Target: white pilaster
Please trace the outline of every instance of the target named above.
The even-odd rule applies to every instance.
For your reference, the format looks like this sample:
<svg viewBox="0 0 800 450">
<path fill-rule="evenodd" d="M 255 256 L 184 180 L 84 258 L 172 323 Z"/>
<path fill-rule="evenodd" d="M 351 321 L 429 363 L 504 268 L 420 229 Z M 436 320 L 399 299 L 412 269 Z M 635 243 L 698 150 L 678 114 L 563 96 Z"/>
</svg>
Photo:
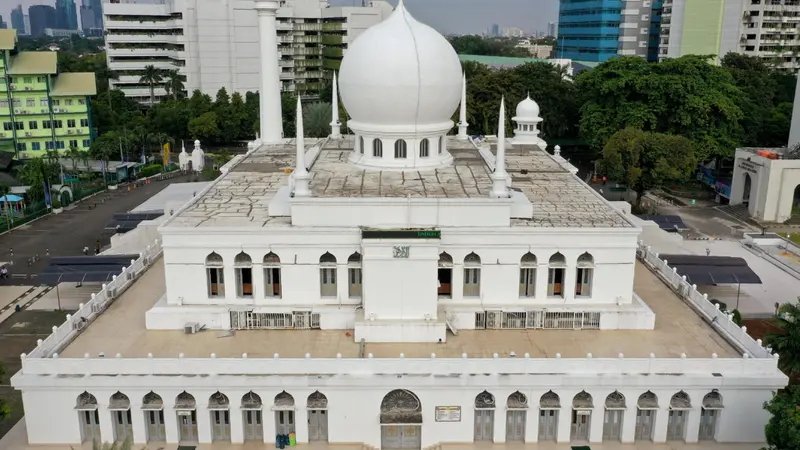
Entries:
<svg viewBox="0 0 800 450">
<path fill-rule="evenodd" d="M 528 411 L 526 415 L 525 436 L 524 442 L 527 444 L 532 443 L 537 443 L 538 439 L 539 429 L 538 431 L 539 423 L 539 417 L 540 409 L 533 408 Z"/>
<path fill-rule="evenodd" d="M 262 411 L 263 437 L 264 443 L 275 443 L 276 433 L 276 412 L 269 407 L 265 407 Z"/>
<path fill-rule="evenodd" d="M 115 440 L 112 412 L 108 408 L 108 404 L 98 404 L 99 412 L 99 423 L 101 435 L 101 442 L 114 442 Z"/>
<path fill-rule="evenodd" d="M 339 139 L 341 136 L 341 124 L 339 120 L 338 88 L 337 81 L 337 76 L 335 71 L 333 75 L 332 108 L 331 136 L 334 139 Z"/>
<path fill-rule="evenodd" d="M 496 198 L 509 198 L 507 183 L 508 174 L 506 173 L 505 160 L 505 107 L 504 98 L 501 101 L 497 140 L 497 145 L 495 163 L 495 169 L 491 176 L 493 183 L 491 197 Z"/>
<path fill-rule="evenodd" d="M 795 95 L 791 120 L 788 147 L 791 148 L 800 142 L 800 89 L 797 89 Z M 796 84 L 798 88 L 800 88 L 800 74 L 798 76 Z"/>
<path fill-rule="evenodd" d="M 603 441 L 603 431 L 605 416 L 605 408 L 603 403 L 596 402 L 595 406 L 592 412 L 590 421 L 589 438 L 589 443 L 599 443 Z"/>
<path fill-rule="evenodd" d="M 244 423 L 243 412 L 239 406 L 232 406 L 229 412 L 231 431 L 230 435 L 232 444 L 244 444 Z"/>
<path fill-rule="evenodd" d="M 261 75 L 260 98 L 260 135 L 262 143 L 278 143 L 282 138 L 282 113 L 281 108 L 277 34 L 276 14 L 280 4 L 276 1 L 257 1 L 254 6 L 258 14 L 260 41 Z"/>
<path fill-rule="evenodd" d="M 668 429 L 669 414 L 670 410 L 669 407 L 661 407 L 656 414 L 653 432 L 653 439 L 652 439 L 654 443 L 662 443 L 666 442 L 666 438 Z"/>
<path fill-rule="evenodd" d="M 634 405 L 629 404 L 623 415 L 622 425 L 620 439 L 622 443 L 633 443 L 635 440 L 635 434 L 637 414 L 640 409 Z"/>
<path fill-rule="evenodd" d="M 686 420 L 685 439 L 685 443 L 697 443 L 699 439 L 699 431 L 701 415 L 701 409 L 693 409 L 690 411 L 688 411 L 688 416 Z"/>
<path fill-rule="evenodd" d="M 457 137 L 460 140 L 467 140 L 468 136 L 467 132 L 468 126 L 466 115 L 466 78 L 464 72 L 462 80 L 462 92 L 460 108 L 460 113 L 458 127 L 459 129 Z"/>
<path fill-rule="evenodd" d="M 204 402 L 199 402 L 196 412 L 198 442 L 202 444 L 209 444 L 213 442 L 212 433 L 212 427 L 211 412 L 208 408 L 208 401 Z"/>
<path fill-rule="evenodd" d="M 311 194 L 309 187 L 309 182 L 310 176 L 306 167 L 303 123 L 302 112 L 302 105 L 299 96 L 297 100 L 296 123 L 296 167 L 293 173 L 294 181 L 294 197 L 309 197 Z"/>
<path fill-rule="evenodd" d="M 295 412 L 295 432 L 296 442 L 299 444 L 306 444 L 309 442 L 308 429 L 308 410 L 302 407 L 298 407 Z"/>
<path fill-rule="evenodd" d="M 147 435 L 146 431 L 147 423 L 145 420 L 144 413 L 141 408 L 141 402 L 131 401 L 131 422 L 133 434 L 133 438 L 132 439 L 134 444 L 147 444 Z"/>
<path fill-rule="evenodd" d="M 556 440 L 557 443 L 567 443 L 571 441 L 571 431 L 572 417 L 571 401 L 559 411 Z M 571 399 L 571 397 L 565 396 L 561 398 L 567 398 Z"/>
<path fill-rule="evenodd" d="M 179 423 L 177 413 L 173 408 L 169 407 L 165 404 L 164 407 L 164 417 L 166 442 L 172 444 L 176 444 L 180 441 L 179 432 Z"/>
</svg>

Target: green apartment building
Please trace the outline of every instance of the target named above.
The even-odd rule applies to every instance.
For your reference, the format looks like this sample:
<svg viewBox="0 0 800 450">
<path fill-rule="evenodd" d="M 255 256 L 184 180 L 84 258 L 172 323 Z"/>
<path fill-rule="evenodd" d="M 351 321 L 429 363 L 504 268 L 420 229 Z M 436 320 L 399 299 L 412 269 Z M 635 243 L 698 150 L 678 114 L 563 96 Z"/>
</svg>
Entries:
<svg viewBox="0 0 800 450">
<path fill-rule="evenodd" d="M 57 73 L 57 53 L 48 51 L 20 52 L 17 48 L 16 30 L 0 30 L 0 125 L 0 151 L 15 152 L 17 159 L 28 159 L 44 155 L 46 150 L 57 150 L 61 153 L 72 147 L 88 151 L 93 138 L 90 99 L 96 92 L 95 73 Z"/>
</svg>

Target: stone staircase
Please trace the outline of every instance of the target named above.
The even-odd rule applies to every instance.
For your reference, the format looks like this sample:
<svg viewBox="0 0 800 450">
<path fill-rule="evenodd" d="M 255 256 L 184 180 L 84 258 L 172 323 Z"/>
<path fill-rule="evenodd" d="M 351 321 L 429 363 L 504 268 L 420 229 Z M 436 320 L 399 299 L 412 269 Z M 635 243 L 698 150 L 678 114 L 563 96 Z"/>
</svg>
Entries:
<svg viewBox="0 0 800 450">
<path fill-rule="evenodd" d="M 740 221 L 749 224 L 753 224 L 754 222 L 749 213 L 746 205 L 742 204 L 738 204 L 736 205 L 728 205 L 720 206 L 716 207 L 717 210 L 735 218 Z"/>
</svg>

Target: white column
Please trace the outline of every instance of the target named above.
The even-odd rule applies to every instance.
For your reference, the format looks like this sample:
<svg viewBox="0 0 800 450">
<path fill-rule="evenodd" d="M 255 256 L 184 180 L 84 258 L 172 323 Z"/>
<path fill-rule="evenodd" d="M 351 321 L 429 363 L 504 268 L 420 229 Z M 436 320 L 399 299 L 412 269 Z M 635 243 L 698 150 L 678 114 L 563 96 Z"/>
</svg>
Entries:
<svg viewBox="0 0 800 450">
<path fill-rule="evenodd" d="M 101 440 L 103 443 L 108 442 L 114 442 L 115 438 L 114 433 L 114 427 L 112 422 L 114 419 L 112 416 L 112 411 L 109 410 L 107 404 L 98 404 L 99 423 L 101 435 Z"/>
<path fill-rule="evenodd" d="M 306 444 L 309 442 L 308 421 L 308 410 L 302 407 L 298 407 L 295 412 L 295 432 L 296 442 L 299 444 Z"/>
<path fill-rule="evenodd" d="M 603 441 L 603 431 L 605 416 L 605 406 L 601 403 L 597 405 L 592 411 L 589 434 L 589 443 L 599 443 Z"/>
<path fill-rule="evenodd" d="M 548 291 L 547 288 L 549 272 L 549 266 L 545 264 L 539 264 L 536 269 L 535 292 L 535 299 L 546 299 Z M 536 257 L 547 256 L 549 259 L 549 256 L 545 255 L 541 255 Z"/>
<path fill-rule="evenodd" d="M 540 409 L 533 408 L 528 411 L 526 416 L 525 437 L 525 443 L 537 443 L 538 439 L 539 429 L 538 431 L 539 423 L 539 419 Z"/>
<path fill-rule="evenodd" d="M 254 4 L 258 15 L 260 42 L 261 73 L 260 100 L 260 138 L 263 143 L 278 143 L 282 138 L 282 113 L 281 108 L 277 33 L 276 14 L 280 4 L 275 1 L 259 1 Z"/>
<path fill-rule="evenodd" d="M 179 424 L 176 411 L 170 407 L 164 406 L 164 418 L 165 428 L 166 442 L 172 444 L 176 444 L 180 441 L 179 434 Z"/>
<path fill-rule="evenodd" d="M 296 111 L 296 166 L 293 173 L 294 183 L 294 189 L 293 193 L 295 197 L 307 197 L 311 196 L 311 192 L 309 186 L 310 175 L 307 170 L 305 159 L 304 130 L 302 112 L 302 105 L 300 97 L 298 97 Z"/>
<path fill-rule="evenodd" d="M 468 125 L 466 115 L 466 78 L 464 72 L 462 80 L 462 93 L 461 100 L 459 121 L 458 126 L 459 129 L 457 137 L 460 140 L 467 140 L 468 138 L 467 129 L 468 131 Z"/>
<path fill-rule="evenodd" d="M 203 444 L 212 442 L 212 431 L 211 412 L 208 408 L 208 401 L 203 402 L 198 402 L 196 413 L 198 434 L 198 442 Z"/>
<path fill-rule="evenodd" d="M 623 414 L 623 418 L 620 439 L 622 443 L 633 443 L 635 439 L 636 420 L 638 411 L 638 407 L 629 404 L 627 409 Z"/>
<path fill-rule="evenodd" d="M 276 431 L 276 412 L 270 407 L 264 407 L 262 411 L 263 435 L 263 439 L 265 443 L 275 443 Z"/>
<path fill-rule="evenodd" d="M 349 268 L 344 259 L 345 263 L 343 264 L 337 264 L 336 268 L 337 284 L 337 296 L 339 302 L 349 299 Z M 364 272 L 362 268 L 362 277 Z M 362 281 L 362 287 L 363 285 L 363 279 Z"/>
<path fill-rule="evenodd" d="M 504 407 L 495 409 L 495 413 L 493 431 L 493 441 L 495 444 L 506 443 L 506 429 L 507 423 L 508 409 Z"/>
<path fill-rule="evenodd" d="M 800 76 L 798 76 L 797 83 L 798 90 L 797 88 L 795 95 L 791 120 L 790 131 L 788 146 L 790 148 L 799 143 L 800 143 Z"/>
<path fill-rule="evenodd" d="M 337 77 L 336 72 L 333 73 L 332 98 L 332 120 L 331 124 L 330 124 L 332 128 L 331 133 L 331 138 L 337 139 L 341 137 L 341 124 L 339 120 L 338 90 L 337 81 Z"/>
<path fill-rule="evenodd" d="M 231 434 L 231 444 L 240 444 L 244 443 L 244 424 L 243 411 L 237 406 L 232 406 L 229 412 L 230 416 Z"/>
<path fill-rule="evenodd" d="M 566 407 L 563 406 L 559 411 L 556 441 L 559 443 L 566 443 L 570 442 L 571 438 L 572 411 L 571 404 L 571 397 L 563 396 L 562 398 L 570 400 Z"/>
<path fill-rule="evenodd" d="M 666 437 L 668 428 L 669 412 L 670 412 L 669 407 L 663 407 L 658 410 L 656 414 L 653 432 L 653 443 L 662 443 L 666 442 Z"/>
<path fill-rule="evenodd" d="M 131 402 L 131 417 L 133 436 L 133 444 L 146 444 L 147 440 L 147 434 L 146 430 L 147 424 L 145 420 L 144 413 L 141 408 L 141 402 Z"/>
<path fill-rule="evenodd" d="M 687 411 L 688 416 L 686 419 L 685 439 L 686 443 L 697 443 L 699 439 L 699 430 L 701 415 L 701 409 L 692 409 L 691 411 Z"/>
</svg>

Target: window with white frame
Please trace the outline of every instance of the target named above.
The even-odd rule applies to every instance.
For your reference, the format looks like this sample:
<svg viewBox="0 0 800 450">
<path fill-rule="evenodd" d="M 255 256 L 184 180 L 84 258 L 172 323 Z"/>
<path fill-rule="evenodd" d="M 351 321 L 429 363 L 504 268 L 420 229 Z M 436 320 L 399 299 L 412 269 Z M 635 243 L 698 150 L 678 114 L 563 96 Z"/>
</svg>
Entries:
<svg viewBox="0 0 800 450">
<path fill-rule="evenodd" d="M 252 260 L 250 256 L 244 252 L 240 252 L 234 259 L 234 268 L 236 280 L 236 294 L 237 298 L 253 298 Z"/>
<path fill-rule="evenodd" d="M 207 278 L 207 291 L 209 297 L 224 297 L 223 258 L 215 252 L 208 255 L 205 262 Z"/>
<path fill-rule="evenodd" d="M 419 156 L 422 157 L 428 157 L 429 155 L 429 141 L 426 137 L 420 141 L 420 147 Z"/>
<path fill-rule="evenodd" d="M 265 296 L 268 297 L 281 298 L 281 267 L 280 258 L 274 253 L 271 252 L 263 257 L 263 263 L 265 286 Z"/>
<path fill-rule="evenodd" d="M 464 297 L 480 297 L 480 280 L 481 260 L 479 256 L 473 252 L 467 255 L 464 260 Z"/>
<path fill-rule="evenodd" d="M 381 157 L 383 156 L 382 147 L 382 142 L 381 140 L 377 138 L 373 140 L 373 157 Z"/>
<path fill-rule="evenodd" d="M 337 297 L 337 289 L 336 258 L 328 252 L 327 252 L 321 256 L 319 261 L 320 269 L 320 292 L 322 297 Z"/>
<path fill-rule="evenodd" d="M 361 258 L 361 254 L 355 251 L 348 259 L 348 292 L 350 298 L 361 298 L 362 294 L 362 277 Z"/>
<path fill-rule="evenodd" d="M 529 252 L 521 258 L 520 265 L 519 297 L 535 297 L 536 273 L 537 260 L 536 256 Z"/>
<path fill-rule="evenodd" d="M 559 252 L 557 252 L 551 256 L 548 263 L 548 297 L 564 297 L 564 285 L 566 270 L 566 258 Z"/>
<path fill-rule="evenodd" d="M 587 252 L 579 256 L 577 262 L 577 275 L 575 287 L 575 293 L 576 297 L 591 297 L 593 272 L 594 268 L 594 261 L 592 256 Z"/>
<path fill-rule="evenodd" d="M 394 159 L 403 159 L 407 158 L 407 145 L 405 140 L 400 139 L 395 142 L 394 147 Z"/>
</svg>

